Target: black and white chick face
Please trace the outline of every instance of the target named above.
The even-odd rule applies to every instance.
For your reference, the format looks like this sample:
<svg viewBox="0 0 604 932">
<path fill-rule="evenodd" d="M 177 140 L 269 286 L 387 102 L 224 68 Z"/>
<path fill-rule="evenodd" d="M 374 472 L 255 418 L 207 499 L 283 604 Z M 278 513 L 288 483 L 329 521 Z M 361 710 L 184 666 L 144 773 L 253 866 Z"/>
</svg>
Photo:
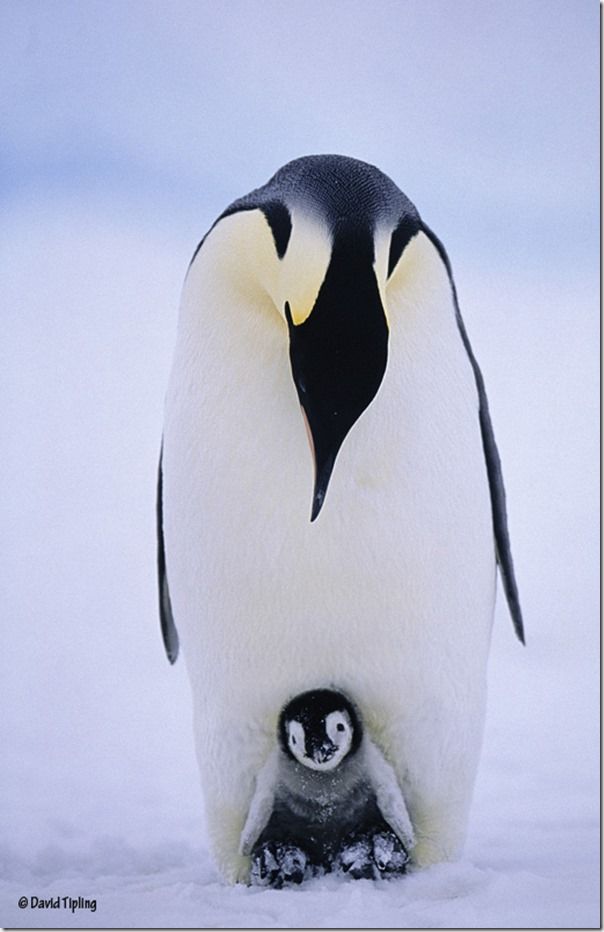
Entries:
<svg viewBox="0 0 604 932">
<path fill-rule="evenodd" d="M 341 693 L 331 690 L 316 690 L 299 695 L 289 703 L 281 713 L 279 731 L 281 744 L 287 755 L 313 771 L 322 772 L 334 771 L 345 758 L 357 751 L 361 738 L 361 725 L 353 706 Z"/>
</svg>

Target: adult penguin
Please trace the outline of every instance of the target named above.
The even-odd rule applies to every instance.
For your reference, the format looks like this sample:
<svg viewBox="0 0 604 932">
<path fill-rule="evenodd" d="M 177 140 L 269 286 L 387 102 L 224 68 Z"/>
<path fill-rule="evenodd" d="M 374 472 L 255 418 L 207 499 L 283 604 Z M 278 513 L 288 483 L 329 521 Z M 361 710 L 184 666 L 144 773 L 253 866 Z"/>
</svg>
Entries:
<svg viewBox="0 0 604 932">
<path fill-rule="evenodd" d="M 345 156 L 310 156 L 285 164 L 267 184 L 233 203 L 216 221 L 194 254 L 184 285 L 175 355 L 167 396 L 158 500 L 160 599 L 163 634 L 169 658 L 175 660 L 180 638 L 192 686 L 195 736 L 213 854 L 227 880 L 247 880 L 250 860 L 240 853 L 240 840 L 258 774 L 274 746 L 277 718 L 288 698 L 311 689 L 336 688 L 355 699 L 368 734 L 394 768 L 413 823 L 416 842 L 411 858 L 421 866 L 456 857 L 463 841 L 483 730 L 487 662 L 499 566 L 517 636 L 523 641 L 523 628 L 510 550 L 502 478 L 482 377 L 465 333 L 446 250 L 399 188 L 375 167 Z"/>
</svg>

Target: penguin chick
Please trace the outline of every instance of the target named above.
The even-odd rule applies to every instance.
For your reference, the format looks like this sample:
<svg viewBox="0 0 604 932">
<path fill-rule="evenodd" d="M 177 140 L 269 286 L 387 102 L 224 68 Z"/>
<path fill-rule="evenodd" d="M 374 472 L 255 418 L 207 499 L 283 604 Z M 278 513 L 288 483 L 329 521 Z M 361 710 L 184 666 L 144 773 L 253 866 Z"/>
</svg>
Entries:
<svg viewBox="0 0 604 932">
<path fill-rule="evenodd" d="M 251 883 L 279 887 L 286 883 L 297 883 L 317 873 L 341 870 L 354 877 L 380 877 L 403 873 L 413 841 L 413 832 L 405 804 L 393 770 L 363 731 L 360 716 L 351 701 L 339 691 L 320 688 L 298 695 L 285 706 L 280 715 L 277 732 L 277 744 L 257 778 L 255 792 L 241 839 L 241 853 L 252 857 Z"/>
</svg>

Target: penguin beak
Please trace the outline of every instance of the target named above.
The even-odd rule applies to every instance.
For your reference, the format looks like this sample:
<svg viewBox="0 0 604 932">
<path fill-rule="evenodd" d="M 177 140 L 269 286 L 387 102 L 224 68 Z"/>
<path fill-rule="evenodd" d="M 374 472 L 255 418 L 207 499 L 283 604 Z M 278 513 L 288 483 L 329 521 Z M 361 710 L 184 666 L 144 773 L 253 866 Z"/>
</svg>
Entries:
<svg viewBox="0 0 604 932">
<path fill-rule="evenodd" d="M 321 511 L 337 455 L 339 451 L 342 440 L 329 450 L 322 450 L 320 457 L 316 455 L 316 448 L 313 443 L 314 460 L 315 466 L 315 477 L 312 504 L 311 517 L 311 523 L 315 521 Z"/>
<path fill-rule="evenodd" d="M 327 762 L 332 759 L 337 749 L 335 745 L 330 742 L 326 742 L 312 749 L 311 758 L 315 763 L 322 764 Z"/>
<path fill-rule="evenodd" d="M 334 756 L 336 748 L 334 747 L 323 746 L 319 748 L 315 756 L 315 760 L 319 763 L 324 763 L 330 760 Z"/>
<path fill-rule="evenodd" d="M 387 361 L 388 329 L 373 266 L 373 245 L 363 240 L 345 240 L 341 237 L 335 244 L 329 268 L 312 311 L 301 324 L 294 324 L 289 304 L 284 305 L 290 336 L 290 360 L 294 379 L 306 426 L 315 468 L 311 521 L 315 521 L 323 506 L 337 456 L 349 431 L 374 398 L 382 381 Z"/>
<path fill-rule="evenodd" d="M 315 477 L 312 503 L 311 522 L 316 519 L 321 509 L 335 462 L 336 457 L 339 447 L 330 451 L 323 451 L 319 459 L 314 437 L 306 410 L 302 404 L 301 409 L 309 443 L 310 449 L 314 464 Z"/>
</svg>

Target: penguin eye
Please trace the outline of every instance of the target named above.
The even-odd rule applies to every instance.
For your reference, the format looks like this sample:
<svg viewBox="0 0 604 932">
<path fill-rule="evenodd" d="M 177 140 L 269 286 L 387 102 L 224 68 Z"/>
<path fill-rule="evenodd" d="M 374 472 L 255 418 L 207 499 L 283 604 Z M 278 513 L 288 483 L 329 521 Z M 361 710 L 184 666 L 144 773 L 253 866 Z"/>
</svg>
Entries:
<svg viewBox="0 0 604 932">
<path fill-rule="evenodd" d="M 344 724 L 340 723 L 338 723 L 336 727 L 337 729 L 337 731 L 342 732 L 346 729 L 345 728 Z"/>
<path fill-rule="evenodd" d="M 296 739 L 294 735 L 292 735 L 291 738 L 291 742 L 294 746 L 296 743 Z"/>
</svg>

